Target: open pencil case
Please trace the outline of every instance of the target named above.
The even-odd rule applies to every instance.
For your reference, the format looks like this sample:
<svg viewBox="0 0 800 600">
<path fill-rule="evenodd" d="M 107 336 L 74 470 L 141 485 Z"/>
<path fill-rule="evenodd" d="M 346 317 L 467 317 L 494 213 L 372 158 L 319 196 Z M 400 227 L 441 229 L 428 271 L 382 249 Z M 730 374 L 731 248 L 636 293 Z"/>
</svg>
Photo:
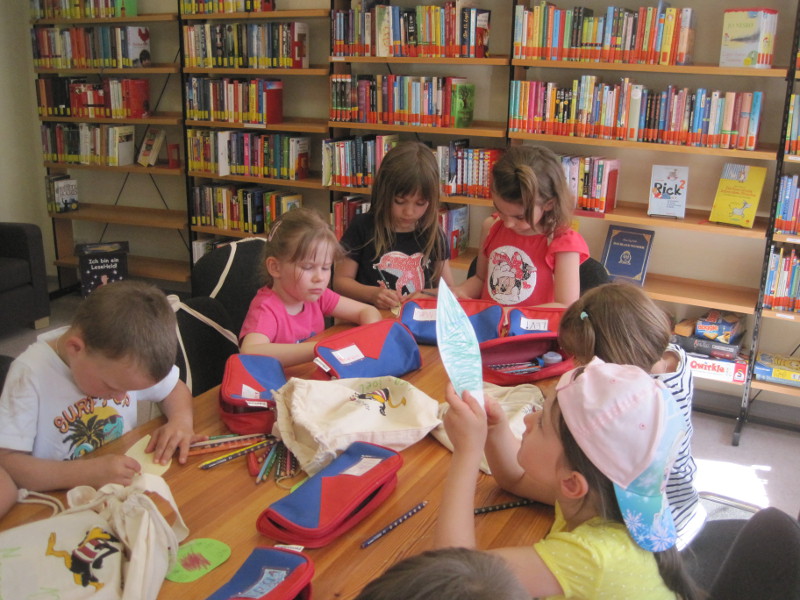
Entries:
<svg viewBox="0 0 800 600">
<path fill-rule="evenodd" d="M 560 349 L 557 332 L 541 332 L 494 339 L 480 344 L 483 379 L 487 382 L 503 386 L 513 386 L 552 377 L 559 376 L 574 367 L 574 361 Z M 546 353 L 556 353 L 561 360 L 553 364 L 545 364 L 544 357 Z"/>
<path fill-rule="evenodd" d="M 389 375 L 399 377 L 422 366 L 422 362 L 418 345 L 408 328 L 394 319 L 385 319 L 375 323 L 354 327 L 328 337 L 317 343 L 315 347 L 315 364 L 332 378 L 376 377 Z"/>
<path fill-rule="evenodd" d="M 230 580 L 211 595 L 206 600 L 311 600 L 311 581 L 314 571 L 314 565 L 310 558 L 304 553 L 285 548 L 271 547 L 256 547 Z"/>
<path fill-rule="evenodd" d="M 399 316 L 400 321 L 408 327 L 418 344 L 436 345 L 436 316 L 437 298 L 427 297 L 410 300 L 403 303 Z M 458 299 L 459 303 L 464 310 L 475 331 L 477 339 L 481 342 L 496 338 L 500 335 L 503 319 L 503 306 L 490 301 L 473 299 Z"/>
<path fill-rule="evenodd" d="M 261 355 L 233 354 L 227 359 L 219 394 L 219 413 L 222 420 L 231 431 L 239 434 L 270 433 L 275 421 L 275 403 L 272 397 L 272 391 L 280 388 L 287 382 L 281 363 L 275 358 Z"/>
<path fill-rule="evenodd" d="M 312 548 L 324 546 L 350 529 L 376 509 L 395 489 L 397 482 L 397 472 L 402 465 L 402 457 L 394 450 L 366 442 L 355 442 L 324 468 L 308 479 L 298 488 L 283 498 L 273 503 L 258 516 L 256 527 L 261 534 L 281 542 L 301 545 Z"/>
</svg>

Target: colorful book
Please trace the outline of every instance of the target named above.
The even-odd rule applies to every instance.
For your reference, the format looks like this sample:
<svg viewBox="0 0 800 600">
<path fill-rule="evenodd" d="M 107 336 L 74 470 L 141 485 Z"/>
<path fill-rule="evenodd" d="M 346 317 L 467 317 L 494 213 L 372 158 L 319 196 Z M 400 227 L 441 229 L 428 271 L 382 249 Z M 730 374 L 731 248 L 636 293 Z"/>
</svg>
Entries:
<svg viewBox="0 0 800 600">
<path fill-rule="evenodd" d="M 752 228 L 765 181 L 767 171 L 766 167 L 726 163 L 724 167 L 719 181 L 710 216 L 710 221 L 729 224 L 747 228 Z"/>
<path fill-rule="evenodd" d="M 58 213 L 78 210 L 78 184 L 77 180 L 70 178 L 58 179 L 52 181 L 53 190 L 53 207 L 52 212 Z"/>
<path fill-rule="evenodd" d="M 773 58 L 775 30 L 777 23 L 777 10 L 762 8 L 754 9 L 725 9 L 723 17 L 722 37 L 719 66 L 730 67 L 771 68 Z"/>
<path fill-rule="evenodd" d="M 156 164 L 160 150 L 165 139 L 166 131 L 162 128 L 150 128 L 147 132 L 141 146 L 137 160 L 138 163 L 143 166 L 152 166 Z"/>
<path fill-rule="evenodd" d="M 609 225 L 607 235 L 601 258 L 601 262 L 608 272 L 612 281 L 626 281 L 643 287 L 655 233 L 655 231 L 614 225 Z"/>
<path fill-rule="evenodd" d="M 689 167 L 672 165 L 653 165 L 651 175 L 649 194 L 648 215 L 684 218 L 687 199 L 688 187 Z"/>
<path fill-rule="evenodd" d="M 452 92 L 451 125 L 457 128 L 467 128 L 472 126 L 475 101 L 475 95 L 476 91 L 475 84 L 467 83 L 457 83 L 453 85 Z"/>
</svg>

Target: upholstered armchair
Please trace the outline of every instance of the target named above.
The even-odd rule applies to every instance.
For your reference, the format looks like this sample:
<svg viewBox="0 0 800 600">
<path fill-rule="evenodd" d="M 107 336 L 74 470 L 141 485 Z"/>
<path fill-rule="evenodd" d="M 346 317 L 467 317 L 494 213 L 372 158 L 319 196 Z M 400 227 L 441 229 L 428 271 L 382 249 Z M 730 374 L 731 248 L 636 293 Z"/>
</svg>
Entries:
<svg viewBox="0 0 800 600">
<path fill-rule="evenodd" d="M 19 326 L 30 325 L 37 329 L 49 326 L 50 311 L 42 236 L 40 228 L 35 224 L 2 222 L 0 226 L 0 333 Z"/>
</svg>

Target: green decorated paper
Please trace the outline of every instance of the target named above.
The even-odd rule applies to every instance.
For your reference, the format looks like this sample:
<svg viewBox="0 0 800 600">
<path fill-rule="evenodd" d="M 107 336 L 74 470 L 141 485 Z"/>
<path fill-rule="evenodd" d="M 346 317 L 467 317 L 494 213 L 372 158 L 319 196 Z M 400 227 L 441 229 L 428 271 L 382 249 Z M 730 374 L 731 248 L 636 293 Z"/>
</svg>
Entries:
<svg viewBox="0 0 800 600">
<path fill-rule="evenodd" d="M 226 561 L 231 556 L 231 549 L 227 544 L 210 538 L 197 538 L 180 546 L 177 553 L 177 559 L 171 570 L 167 573 L 166 578 L 171 581 L 182 583 L 192 582 L 206 574 Z"/>
</svg>

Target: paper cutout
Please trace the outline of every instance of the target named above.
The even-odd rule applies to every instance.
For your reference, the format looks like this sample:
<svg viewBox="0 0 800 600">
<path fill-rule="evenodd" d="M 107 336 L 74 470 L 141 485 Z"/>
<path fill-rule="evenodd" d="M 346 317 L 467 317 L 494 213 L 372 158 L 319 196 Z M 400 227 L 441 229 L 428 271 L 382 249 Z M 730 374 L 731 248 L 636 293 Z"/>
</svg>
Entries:
<svg viewBox="0 0 800 600">
<path fill-rule="evenodd" d="M 167 573 L 166 578 L 172 581 L 180 583 L 188 583 L 198 579 L 223 563 L 231 556 L 231 550 L 228 545 L 218 540 L 207 538 L 197 538 L 182 545 L 178 548 L 177 559 L 171 570 Z"/>
<path fill-rule="evenodd" d="M 149 473 L 160 476 L 167 471 L 171 464 L 172 460 L 163 465 L 153 462 L 154 453 L 145 453 L 145 449 L 152 437 L 148 435 L 140 439 L 132 446 L 128 450 L 125 454 L 130 457 L 138 461 L 141 466 L 143 473 Z"/>
<path fill-rule="evenodd" d="M 441 359 L 455 389 L 460 397 L 465 390 L 472 394 L 482 407 L 484 403 L 481 356 L 476 334 L 466 314 L 444 280 L 440 279 L 436 319 L 437 343 Z"/>
</svg>

